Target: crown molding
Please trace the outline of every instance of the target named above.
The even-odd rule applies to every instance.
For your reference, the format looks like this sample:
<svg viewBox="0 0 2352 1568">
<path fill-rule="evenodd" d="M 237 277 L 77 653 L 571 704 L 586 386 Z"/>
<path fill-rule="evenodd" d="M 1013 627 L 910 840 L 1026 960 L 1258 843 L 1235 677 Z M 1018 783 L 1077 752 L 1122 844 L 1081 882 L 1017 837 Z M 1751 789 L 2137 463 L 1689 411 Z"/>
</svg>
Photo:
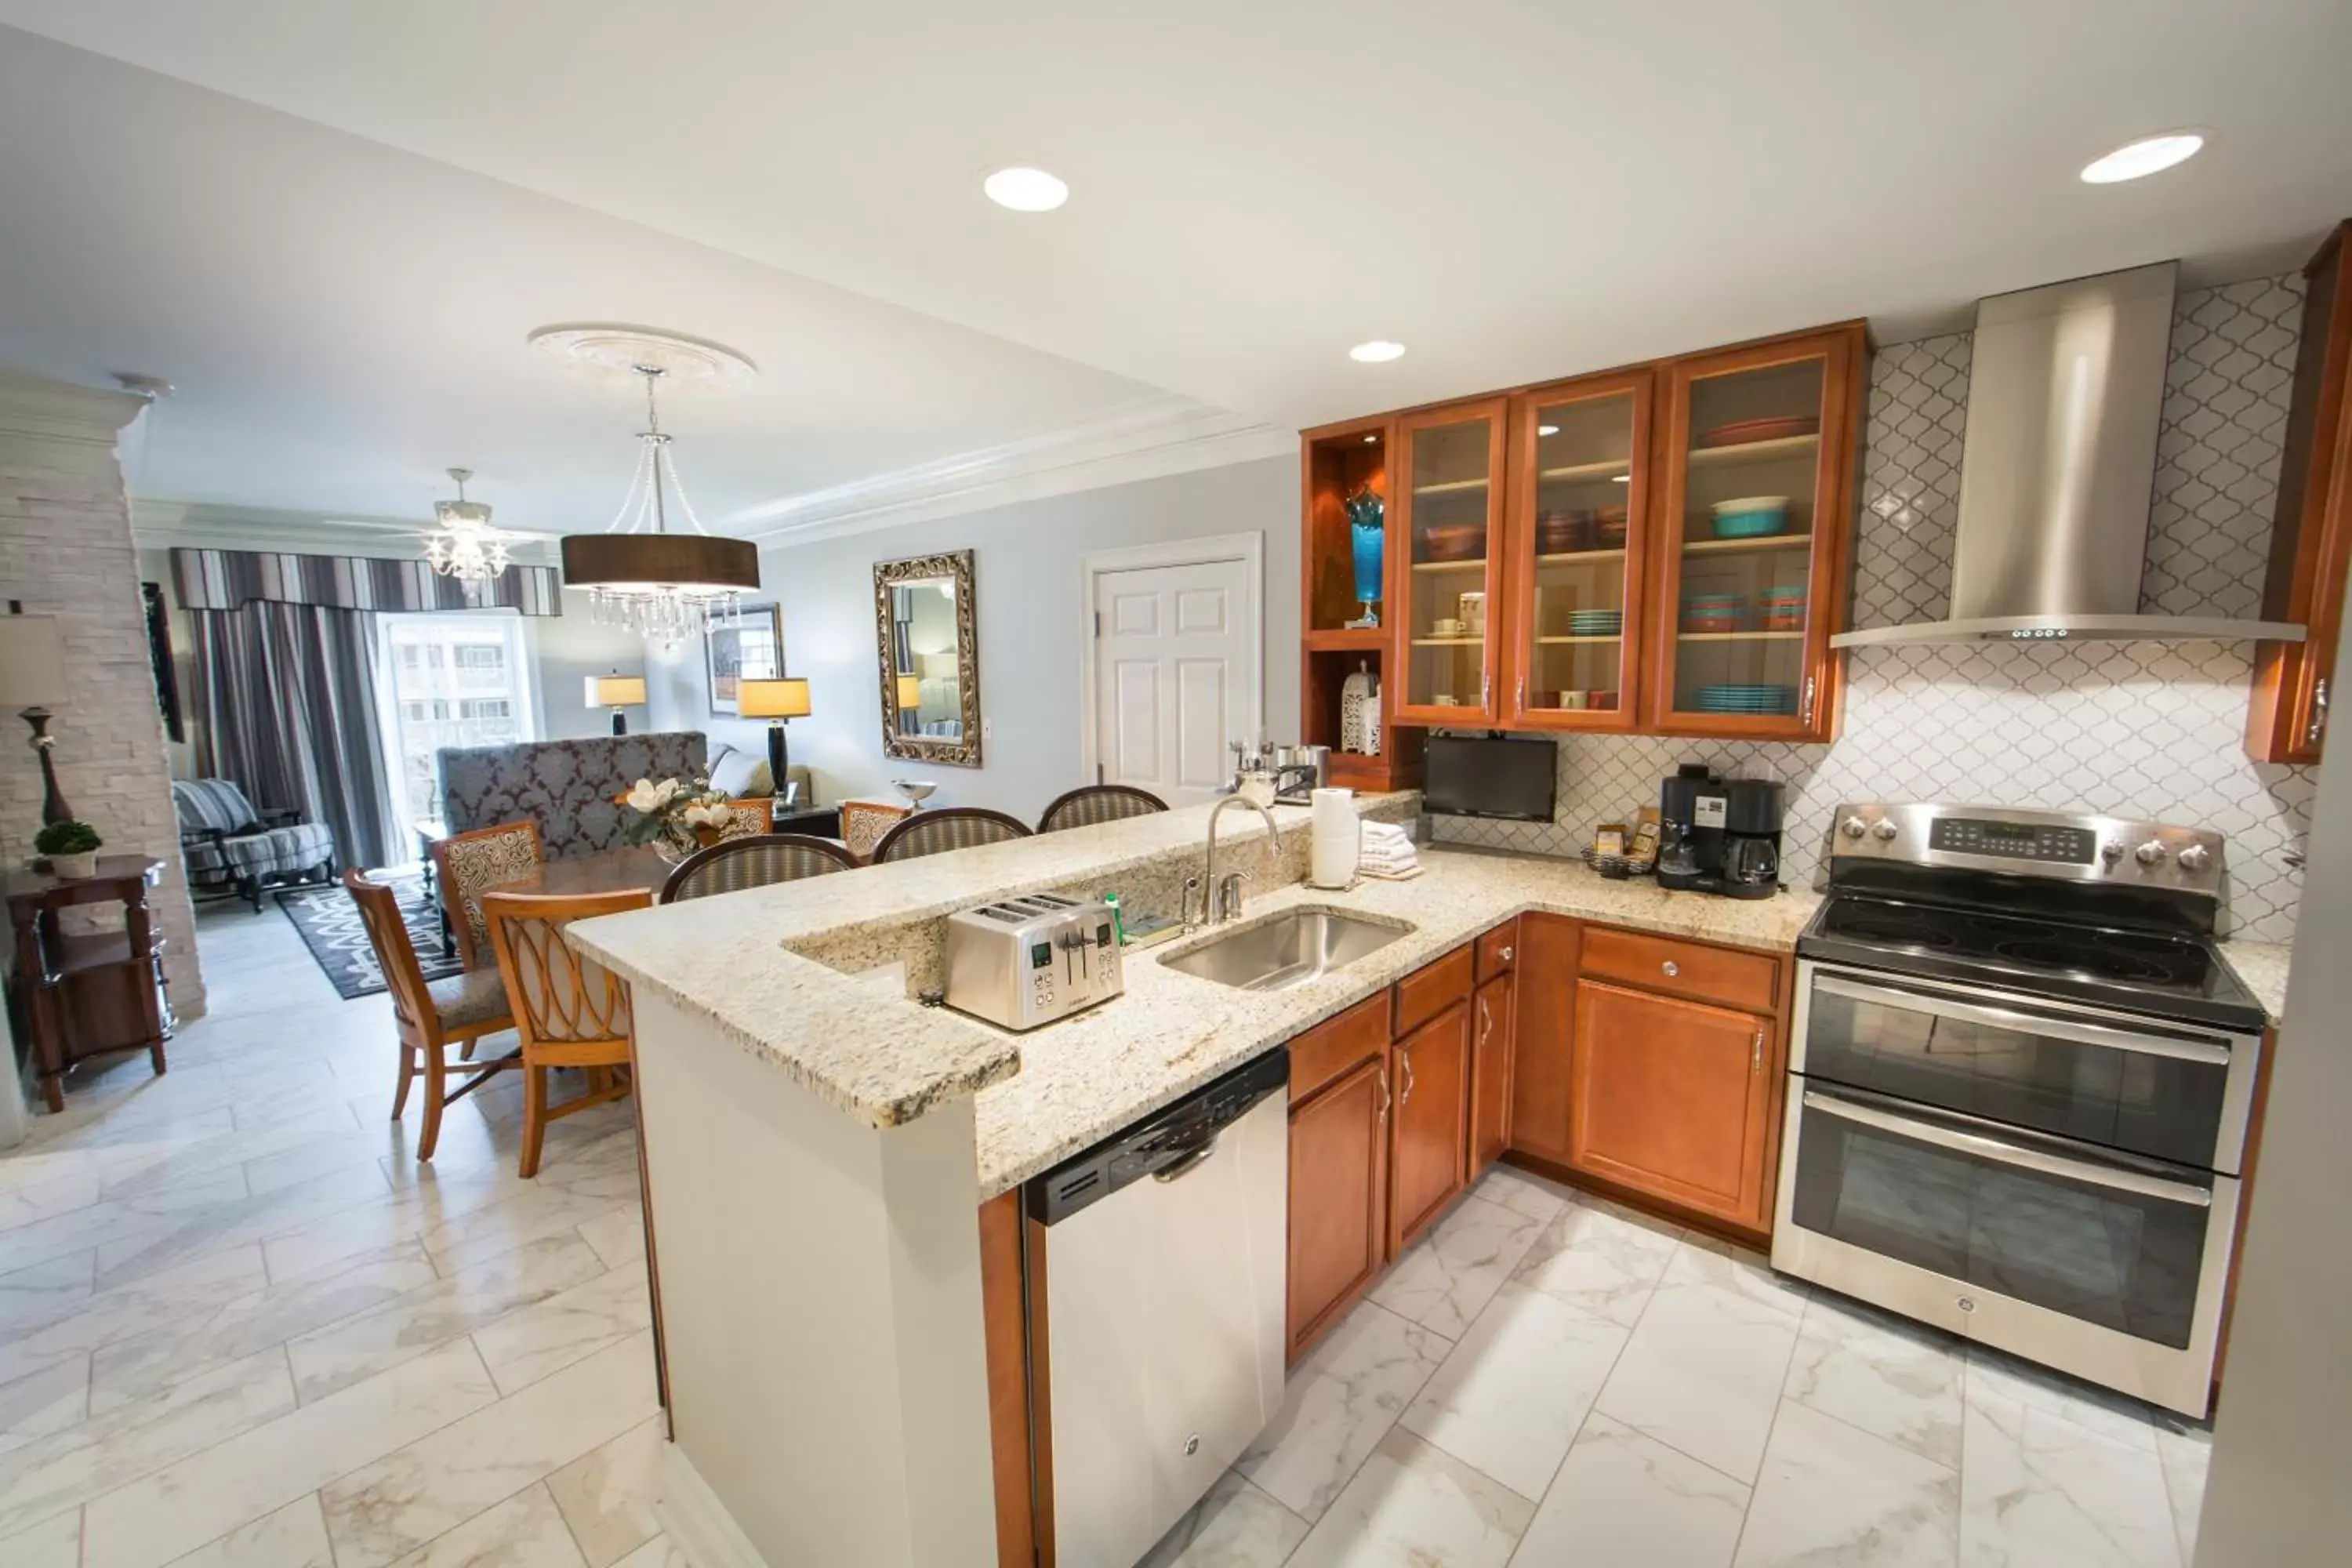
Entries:
<svg viewBox="0 0 2352 1568">
<path fill-rule="evenodd" d="M 1172 395 L 1123 408 L 1097 419 L 739 511 L 717 530 L 776 547 L 971 512 L 1003 505 L 1296 453 L 1297 434 Z"/>
<path fill-rule="evenodd" d="M 404 557 L 421 554 L 422 542 L 432 525 L 417 519 L 328 518 L 302 511 L 133 497 L 131 523 L 135 542 L 142 547 L 241 550 L 317 554 L 344 554 Z M 522 564 L 555 564 L 554 542 L 543 535 L 515 535 L 509 530 L 509 558 Z"/>
<path fill-rule="evenodd" d="M 120 435 L 147 406 L 147 398 L 120 390 L 89 387 L 0 368 L 0 437 L 34 438 L 113 448 Z"/>
</svg>

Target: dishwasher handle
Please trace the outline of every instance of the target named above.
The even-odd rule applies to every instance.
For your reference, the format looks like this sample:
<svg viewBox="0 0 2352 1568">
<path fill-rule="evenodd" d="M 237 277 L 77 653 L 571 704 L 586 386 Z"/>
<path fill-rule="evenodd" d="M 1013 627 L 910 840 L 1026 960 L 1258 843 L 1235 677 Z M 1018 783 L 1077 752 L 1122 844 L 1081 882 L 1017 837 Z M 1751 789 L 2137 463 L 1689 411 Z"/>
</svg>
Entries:
<svg viewBox="0 0 2352 1568">
<path fill-rule="evenodd" d="M 1176 1182 L 1191 1173 L 1213 1155 L 1220 1140 L 1220 1134 L 1214 1133 L 1171 1163 L 1153 1173 L 1152 1180 L 1164 1184 Z"/>
</svg>

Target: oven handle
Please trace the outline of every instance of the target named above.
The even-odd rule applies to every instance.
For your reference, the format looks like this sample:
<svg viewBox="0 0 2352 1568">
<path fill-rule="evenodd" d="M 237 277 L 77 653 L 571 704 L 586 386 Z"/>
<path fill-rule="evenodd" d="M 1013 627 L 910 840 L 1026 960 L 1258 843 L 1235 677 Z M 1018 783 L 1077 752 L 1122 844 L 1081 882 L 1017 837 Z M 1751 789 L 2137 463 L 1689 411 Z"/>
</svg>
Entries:
<svg viewBox="0 0 2352 1568">
<path fill-rule="evenodd" d="M 1988 1136 L 1947 1128 L 1807 1089 L 1802 1098 L 1803 1108 L 1911 1139 L 2007 1165 L 2190 1206 L 2210 1208 L 2210 1191 L 2192 1184 L 2095 1164 L 2009 1143 Z"/>
<path fill-rule="evenodd" d="M 1812 982 L 1817 991 L 1855 1001 L 1890 1005 L 1997 1027 L 2020 1029 L 2093 1046 L 2225 1068 L 2232 1058 L 2230 1048 L 2221 1043 L 2116 1029 L 2095 1024 L 1965 1001 L 1948 994 L 1878 986 L 1857 982 L 1833 973 L 1818 973 Z"/>
</svg>

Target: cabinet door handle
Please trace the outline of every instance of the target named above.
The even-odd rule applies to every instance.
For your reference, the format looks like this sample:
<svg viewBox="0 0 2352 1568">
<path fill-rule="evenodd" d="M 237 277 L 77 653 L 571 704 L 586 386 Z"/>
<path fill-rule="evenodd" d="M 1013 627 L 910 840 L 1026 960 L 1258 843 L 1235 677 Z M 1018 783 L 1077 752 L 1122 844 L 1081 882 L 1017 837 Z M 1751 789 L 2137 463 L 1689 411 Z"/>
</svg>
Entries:
<svg viewBox="0 0 2352 1568">
<path fill-rule="evenodd" d="M 1478 1044 L 1483 1046 L 1492 1034 L 1492 1020 L 1488 1002 L 1482 991 L 1476 998 L 1480 1022 Z"/>
<path fill-rule="evenodd" d="M 1759 1071 L 1765 1041 L 1766 1030 L 1764 1025 L 1759 1022 L 1755 1032 L 1751 1051 L 1751 1073 Z"/>
<path fill-rule="evenodd" d="M 1387 1073 L 1383 1070 L 1378 1078 L 1381 1092 L 1381 1100 L 1378 1118 L 1382 1124 L 1386 1123 L 1390 1115 L 1391 1100 Z"/>
<path fill-rule="evenodd" d="M 1507 963 L 1513 962 L 1515 957 L 1514 948 L 1508 944 L 1499 950 L 1499 958 L 1502 963 Z"/>
<path fill-rule="evenodd" d="M 1480 707 L 1483 710 L 1490 706 L 1490 677 L 1482 673 L 1481 683 L 1481 699 Z"/>
<path fill-rule="evenodd" d="M 1801 721 L 1810 726 L 1813 721 L 1814 716 L 1816 677 L 1808 675 L 1803 690 Z"/>
<path fill-rule="evenodd" d="M 1517 682 L 1515 696 L 1515 711 L 1524 712 L 1526 705 L 1526 683 L 1523 675 Z"/>
<path fill-rule="evenodd" d="M 1402 1074 L 1403 1081 L 1397 1103 L 1400 1110 L 1408 1106 L 1414 1084 L 1414 1077 L 1411 1066 L 1409 1052 L 1401 1051 L 1397 1057 Z"/>
<path fill-rule="evenodd" d="M 2321 676 L 2315 683 L 2311 705 L 2311 714 L 2305 743 L 2316 745 L 2321 740 L 2326 724 L 2328 701 L 2328 679 Z"/>
<path fill-rule="evenodd" d="M 1675 977 L 1679 975 L 1680 972 L 1678 963 L 1671 960 L 1662 963 L 1662 973 L 1668 977 Z"/>
</svg>

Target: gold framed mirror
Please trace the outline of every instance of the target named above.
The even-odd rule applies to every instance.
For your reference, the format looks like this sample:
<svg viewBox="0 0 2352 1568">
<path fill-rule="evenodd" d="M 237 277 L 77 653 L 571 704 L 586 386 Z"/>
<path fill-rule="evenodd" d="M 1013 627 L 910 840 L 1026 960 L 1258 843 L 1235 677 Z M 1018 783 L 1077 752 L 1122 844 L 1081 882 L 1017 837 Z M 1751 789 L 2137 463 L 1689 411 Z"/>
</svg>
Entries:
<svg viewBox="0 0 2352 1568">
<path fill-rule="evenodd" d="M 890 757 L 971 767 L 981 766 L 982 752 L 973 552 L 964 551 L 877 563 L 873 571 L 884 754 Z"/>
</svg>

